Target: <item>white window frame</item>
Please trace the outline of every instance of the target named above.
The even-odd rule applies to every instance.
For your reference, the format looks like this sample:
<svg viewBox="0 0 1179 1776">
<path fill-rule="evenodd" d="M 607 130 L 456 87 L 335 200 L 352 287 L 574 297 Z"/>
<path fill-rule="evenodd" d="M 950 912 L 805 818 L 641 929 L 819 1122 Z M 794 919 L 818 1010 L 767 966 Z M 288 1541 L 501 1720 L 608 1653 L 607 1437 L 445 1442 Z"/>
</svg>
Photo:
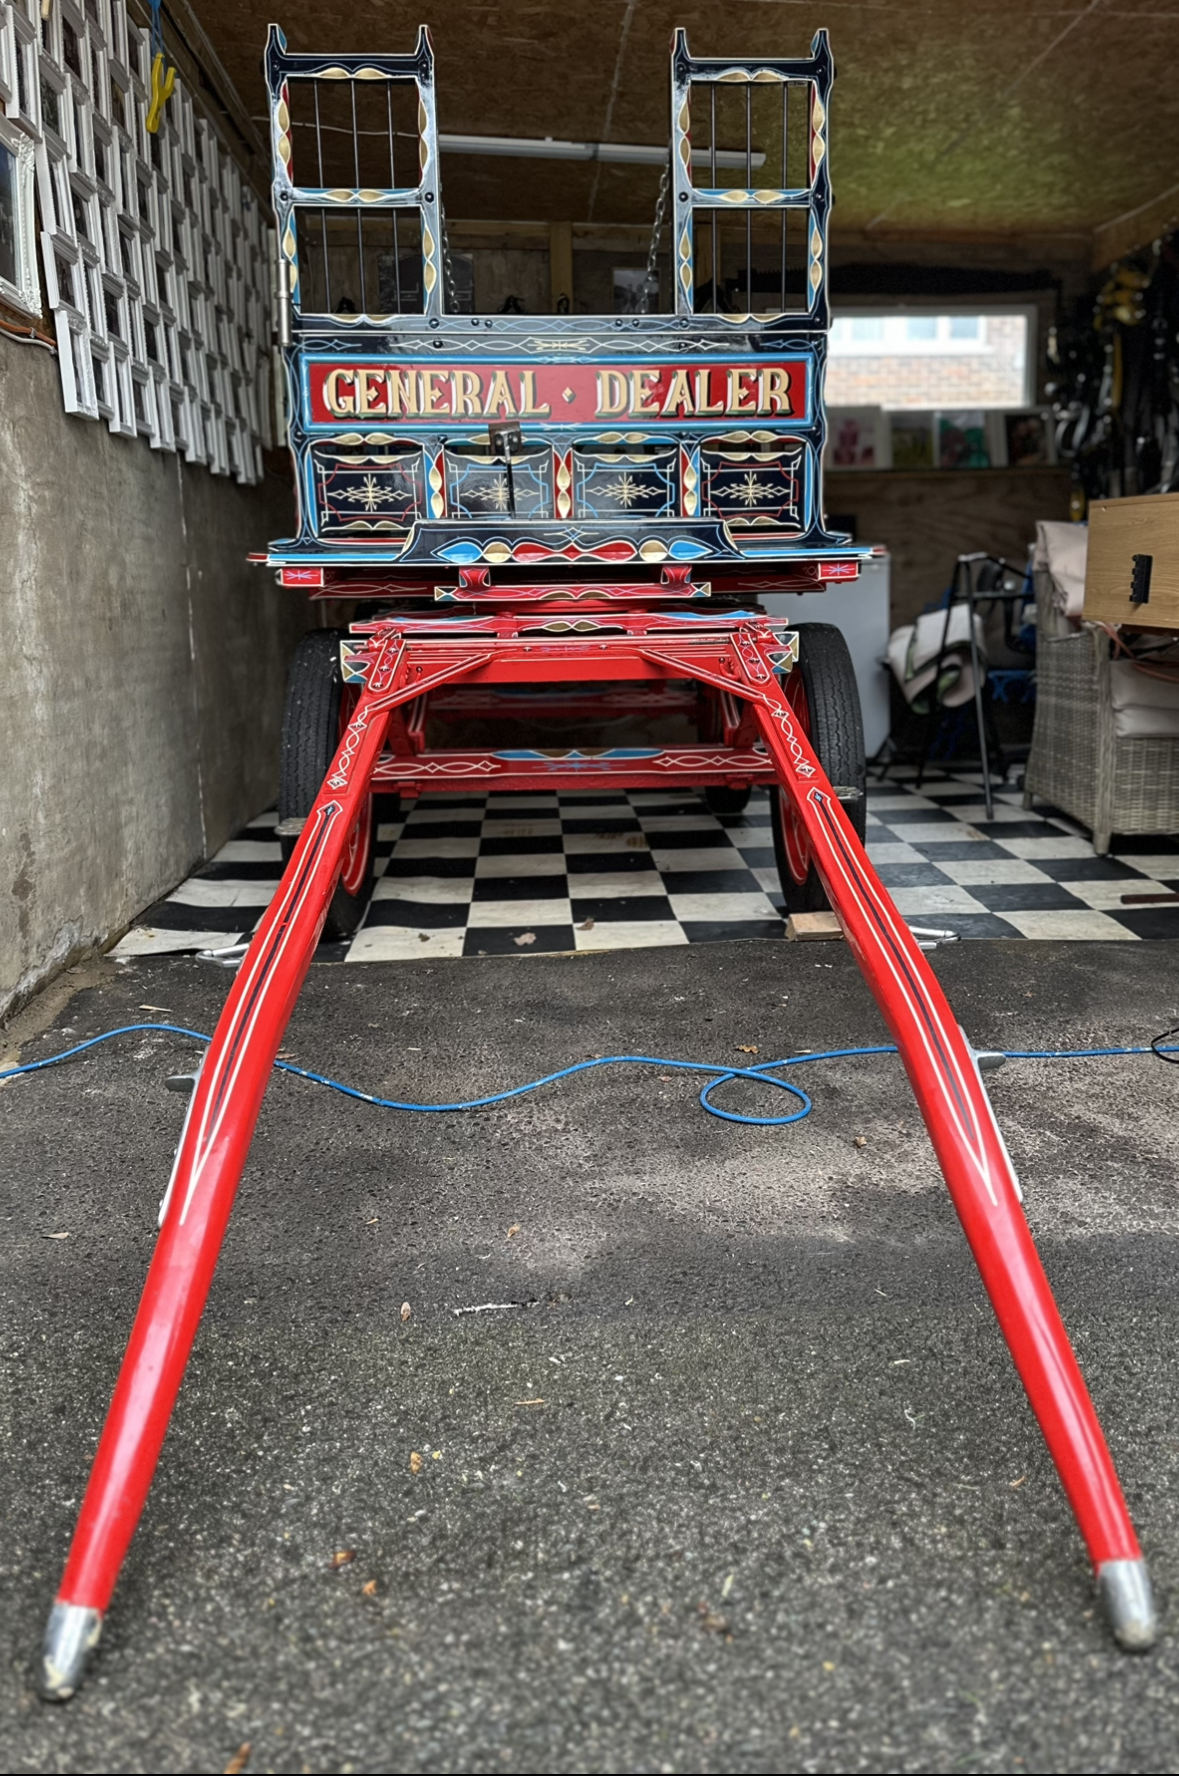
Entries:
<svg viewBox="0 0 1179 1776">
<path fill-rule="evenodd" d="M 6 119 L 0 118 L 0 143 L 13 157 L 14 234 L 15 280 L 0 276 L 0 297 L 12 306 L 39 318 L 43 312 L 36 258 L 35 191 L 35 147 L 30 137 Z"/>
<path fill-rule="evenodd" d="M 270 443 L 271 336 L 270 239 L 257 201 L 208 120 L 196 118 L 191 95 L 177 84 L 156 137 L 146 134 L 151 47 L 148 33 L 127 16 L 126 0 L 56 0 L 43 21 L 41 0 L 0 0 L 0 139 L 19 156 L 31 253 L 26 308 L 41 314 L 31 173 L 39 196 L 42 267 L 58 340 L 63 404 L 68 412 L 106 422 L 112 433 L 145 437 L 153 449 L 182 451 L 187 459 L 246 483 L 262 478 L 262 447 Z M 42 81 L 58 95 L 60 130 L 47 129 L 41 106 Z M 66 67 L 61 50 L 66 21 L 77 37 L 79 72 Z M 105 178 L 99 179 L 93 150 L 102 140 Z M 18 61 L 25 71 L 25 102 L 22 107 L 16 76 Z M 107 325 L 107 302 L 118 312 L 119 335 Z M 146 327 L 154 329 L 155 356 L 146 356 Z M 69 266 L 69 286 L 57 273 Z M 0 279 L 0 295 L 15 299 Z"/>
</svg>

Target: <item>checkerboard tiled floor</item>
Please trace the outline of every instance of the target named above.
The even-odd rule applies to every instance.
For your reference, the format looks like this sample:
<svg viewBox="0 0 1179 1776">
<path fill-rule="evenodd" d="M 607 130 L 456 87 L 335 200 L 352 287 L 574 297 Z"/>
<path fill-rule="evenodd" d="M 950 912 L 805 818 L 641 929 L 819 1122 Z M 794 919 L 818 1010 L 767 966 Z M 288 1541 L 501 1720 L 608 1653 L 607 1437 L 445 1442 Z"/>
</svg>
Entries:
<svg viewBox="0 0 1179 1776">
<path fill-rule="evenodd" d="M 636 947 L 784 935 L 766 795 L 755 795 L 744 815 L 717 817 L 691 792 L 586 793 L 579 795 L 424 797 L 378 831 L 377 881 L 364 922 L 344 953 L 348 962 Z M 1098 859 L 1080 828 L 1049 810 L 1024 811 L 1018 789 L 1000 788 L 988 822 L 977 777 L 967 774 L 928 779 L 919 793 L 898 776 L 869 789 L 868 849 L 904 917 L 957 932 L 962 938 L 1068 938 L 1130 941 L 1179 936 L 1179 906 L 1126 906 L 1121 896 L 1179 887 L 1179 839 L 1116 840 L 1113 855 Z M 145 913 L 114 953 L 129 954 L 227 944 L 250 933 L 278 883 L 279 850 L 270 813 L 261 815 L 197 874 Z"/>
</svg>

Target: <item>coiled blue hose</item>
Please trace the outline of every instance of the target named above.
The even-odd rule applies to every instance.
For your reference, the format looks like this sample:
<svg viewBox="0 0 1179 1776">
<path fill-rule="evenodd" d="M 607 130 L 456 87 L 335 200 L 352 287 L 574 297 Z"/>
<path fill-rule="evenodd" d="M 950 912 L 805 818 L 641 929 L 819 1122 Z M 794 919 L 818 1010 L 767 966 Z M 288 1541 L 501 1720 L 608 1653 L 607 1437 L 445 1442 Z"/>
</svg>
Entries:
<svg viewBox="0 0 1179 1776">
<path fill-rule="evenodd" d="M 283 1060 L 274 1061 L 274 1068 L 378 1108 L 415 1113 L 451 1113 L 481 1109 L 527 1094 L 562 1079 L 599 1067 L 626 1064 L 713 1075 L 699 1093 L 699 1102 L 708 1113 L 723 1120 L 759 1127 L 781 1127 L 802 1121 L 811 1111 L 812 1100 L 800 1086 L 775 1076 L 780 1069 L 842 1058 L 897 1054 L 896 1045 L 886 1044 L 803 1053 L 746 1067 L 636 1055 L 610 1055 L 585 1060 L 507 1090 L 471 1100 L 430 1104 L 386 1099 Z M 736 1079 L 747 1079 L 785 1091 L 800 1105 L 788 1115 L 775 1117 L 746 1115 L 722 1109 L 710 1100 L 715 1089 Z M 140 1032 L 172 1033 L 205 1044 L 213 1040 L 209 1034 L 165 1023 L 136 1023 L 106 1031 L 51 1057 L 0 1070 L 0 1082 L 55 1066 L 117 1037 Z M 1050 1060 L 1156 1054 L 1160 1059 L 1179 1052 L 1179 1045 L 1164 1045 L 1158 1037 L 1150 1046 L 1110 1047 L 1063 1050 L 1002 1050 L 1007 1059 Z"/>
</svg>

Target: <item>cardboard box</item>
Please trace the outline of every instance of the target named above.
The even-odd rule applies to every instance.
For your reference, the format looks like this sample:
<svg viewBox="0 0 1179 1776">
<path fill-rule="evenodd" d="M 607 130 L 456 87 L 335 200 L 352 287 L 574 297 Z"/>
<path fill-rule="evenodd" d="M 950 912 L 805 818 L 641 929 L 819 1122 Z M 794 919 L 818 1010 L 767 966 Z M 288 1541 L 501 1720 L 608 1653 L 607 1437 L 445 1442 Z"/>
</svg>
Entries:
<svg viewBox="0 0 1179 1776">
<path fill-rule="evenodd" d="M 1087 620 L 1179 631 L 1179 492 L 1093 502 L 1089 512 L 1089 532 L 1083 615 Z M 1148 563 L 1139 562 L 1138 579 L 1148 578 L 1147 597 L 1140 602 L 1132 602 L 1136 556 L 1149 559 Z"/>
</svg>

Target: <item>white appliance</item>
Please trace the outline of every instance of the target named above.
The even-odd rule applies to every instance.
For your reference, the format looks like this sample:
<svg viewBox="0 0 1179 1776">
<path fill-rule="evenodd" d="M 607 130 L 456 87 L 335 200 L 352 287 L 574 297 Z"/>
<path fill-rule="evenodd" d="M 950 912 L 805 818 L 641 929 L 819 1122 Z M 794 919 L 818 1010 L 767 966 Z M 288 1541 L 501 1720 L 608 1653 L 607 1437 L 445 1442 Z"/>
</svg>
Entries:
<svg viewBox="0 0 1179 1776">
<path fill-rule="evenodd" d="M 890 624 L 890 558 L 887 552 L 870 559 L 855 582 L 834 583 L 822 592 L 803 594 L 764 594 L 759 601 L 768 613 L 794 624 L 817 622 L 832 624 L 843 633 L 851 653 L 862 706 L 866 753 L 870 758 L 886 740 L 890 724 L 889 687 L 886 658 Z"/>
</svg>

